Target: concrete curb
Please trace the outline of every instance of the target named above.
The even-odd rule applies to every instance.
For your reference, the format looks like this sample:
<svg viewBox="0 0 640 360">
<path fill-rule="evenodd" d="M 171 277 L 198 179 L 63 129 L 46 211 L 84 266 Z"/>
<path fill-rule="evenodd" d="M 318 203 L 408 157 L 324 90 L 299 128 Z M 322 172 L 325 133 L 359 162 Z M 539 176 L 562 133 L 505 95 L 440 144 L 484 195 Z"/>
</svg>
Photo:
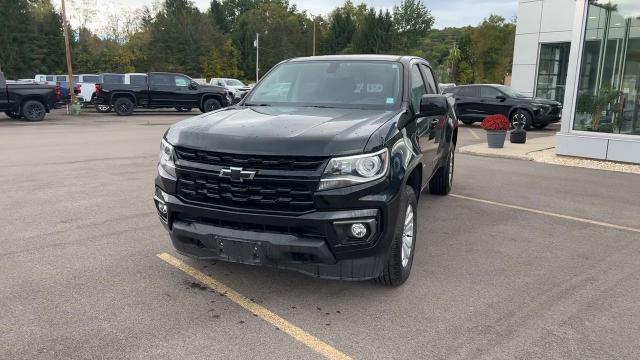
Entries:
<svg viewBox="0 0 640 360">
<path fill-rule="evenodd" d="M 507 140 L 504 148 L 497 149 L 489 148 L 486 142 L 482 143 L 465 146 L 459 149 L 460 153 L 477 156 L 522 160 L 533 161 L 531 154 L 537 152 L 555 148 L 555 140 L 554 136 L 529 139 L 526 144 L 512 144 Z"/>
</svg>

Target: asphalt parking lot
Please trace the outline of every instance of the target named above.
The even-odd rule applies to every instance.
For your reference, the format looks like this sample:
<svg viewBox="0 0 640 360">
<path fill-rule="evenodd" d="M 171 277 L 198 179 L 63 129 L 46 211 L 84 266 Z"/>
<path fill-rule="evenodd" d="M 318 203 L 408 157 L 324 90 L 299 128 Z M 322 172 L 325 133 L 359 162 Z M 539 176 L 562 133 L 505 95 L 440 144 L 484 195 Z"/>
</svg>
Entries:
<svg viewBox="0 0 640 360">
<path fill-rule="evenodd" d="M 190 260 L 175 253 L 156 215 L 152 200 L 159 141 L 168 125 L 191 116 L 170 111 L 141 113 L 128 118 L 92 113 L 71 119 L 58 110 L 41 123 L 23 123 L 0 116 L 0 210 L 2 241 L 0 248 L 0 359 L 139 359 L 270 358 L 277 359 L 350 358 L 537 359 L 638 359 L 640 355 L 640 182 L 637 175 L 565 167 L 522 161 L 457 155 L 453 196 L 437 197 L 424 194 L 419 201 L 420 230 L 411 278 L 400 288 L 387 288 L 371 282 L 347 282 L 319 280 L 294 273 L 234 264 Z M 482 140 L 482 131 L 479 126 L 460 127 L 461 146 Z M 558 129 L 551 128 L 530 136 L 550 135 Z"/>
</svg>

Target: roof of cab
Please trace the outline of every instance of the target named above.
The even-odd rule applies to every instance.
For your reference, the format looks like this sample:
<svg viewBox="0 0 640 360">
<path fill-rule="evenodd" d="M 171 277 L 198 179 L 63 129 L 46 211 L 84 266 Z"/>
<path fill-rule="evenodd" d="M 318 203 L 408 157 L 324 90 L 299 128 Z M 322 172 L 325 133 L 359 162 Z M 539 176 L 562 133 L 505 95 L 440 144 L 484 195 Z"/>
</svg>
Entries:
<svg viewBox="0 0 640 360">
<path fill-rule="evenodd" d="M 408 62 L 413 59 L 421 59 L 420 57 L 411 56 L 387 55 L 371 54 L 365 54 L 361 55 L 328 55 L 318 56 L 304 57 L 289 59 L 288 62 L 320 61 L 324 60 L 329 61 L 346 61 L 350 60 L 371 61 L 385 61 Z M 423 61 L 427 60 L 422 59 Z"/>
</svg>

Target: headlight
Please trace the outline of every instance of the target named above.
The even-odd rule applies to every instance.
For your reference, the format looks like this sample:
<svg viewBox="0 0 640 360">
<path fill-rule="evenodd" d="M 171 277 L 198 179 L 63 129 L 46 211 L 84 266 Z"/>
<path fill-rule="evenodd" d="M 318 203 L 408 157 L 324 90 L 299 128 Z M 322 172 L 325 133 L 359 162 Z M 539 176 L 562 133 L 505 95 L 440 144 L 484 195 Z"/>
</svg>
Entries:
<svg viewBox="0 0 640 360">
<path fill-rule="evenodd" d="M 361 183 L 373 181 L 381 178 L 387 174 L 389 163 L 388 149 L 384 149 L 375 153 L 354 156 L 335 158 L 330 160 L 323 174 L 319 185 L 318 190 L 323 190 L 339 188 Z"/>
<path fill-rule="evenodd" d="M 160 149 L 160 158 L 159 162 L 162 169 L 174 177 L 176 176 L 175 170 L 174 157 L 174 149 L 172 145 L 168 143 L 165 139 L 162 139 Z"/>
</svg>

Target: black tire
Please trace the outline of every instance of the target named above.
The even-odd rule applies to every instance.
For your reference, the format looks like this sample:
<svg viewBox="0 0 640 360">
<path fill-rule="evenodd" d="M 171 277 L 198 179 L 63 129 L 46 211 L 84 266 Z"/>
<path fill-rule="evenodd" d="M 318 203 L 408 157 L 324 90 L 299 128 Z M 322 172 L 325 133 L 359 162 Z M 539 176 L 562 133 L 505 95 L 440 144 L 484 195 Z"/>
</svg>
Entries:
<svg viewBox="0 0 640 360">
<path fill-rule="evenodd" d="M 464 124 L 468 126 L 472 125 L 476 122 L 472 120 L 461 120 L 463 124 Z"/>
<path fill-rule="evenodd" d="M 542 129 L 546 128 L 549 124 L 544 124 L 534 123 L 532 126 L 536 129 Z"/>
<path fill-rule="evenodd" d="M 13 119 L 21 119 L 22 117 L 22 115 L 18 113 L 14 113 L 9 111 L 5 111 L 5 114 L 9 117 Z"/>
<path fill-rule="evenodd" d="M 452 188 L 454 171 L 455 167 L 455 147 L 452 145 L 446 160 L 445 164 L 439 167 L 429 182 L 429 193 L 436 195 L 448 195 Z"/>
<path fill-rule="evenodd" d="M 189 112 L 193 109 L 190 107 L 175 107 L 175 109 L 179 112 Z"/>
<path fill-rule="evenodd" d="M 510 122 L 512 124 L 512 128 L 516 128 L 513 124 L 517 121 L 520 116 L 524 117 L 525 123 L 524 129 L 526 130 L 530 130 L 532 126 L 533 121 L 532 120 L 532 115 L 528 110 L 522 109 L 518 109 L 511 115 Z"/>
<path fill-rule="evenodd" d="M 202 112 L 209 112 L 220 109 L 221 105 L 219 101 L 215 99 L 208 99 L 204 101 L 203 105 Z"/>
<path fill-rule="evenodd" d="M 389 250 L 387 262 L 381 275 L 375 280 L 381 284 L 391 286 L 398 286 L 403 284 L 409 277 L 415 252 L 415 248 L 417 228 L 417 199 L 413 188 L 405 184 L 402 192 L 401 211 L 398 217 L 395 234 Z M 405 224 L 409 207 L 412 209 L 412 226 L 411 243 L 409 255 L 406 264 L 403 264 L 403 236 L 405 232 Z"/>
<path fill-rule="evenodd" d="M 22 106 L 22 113 L 25 120 L 34 122 L 43 120 L 46 114 L 46 106 L 39 101 L 35 100 L 29 100 L 24 102 Z"/>
<path fill-rule="evenodd" d="M 111 106 L 107 105 L 96 105 L 95 108 L 98 113 L 108 113 L 112 111 L 112 110 Z"/>
<path fill-rule="evenodd" d="M 114 105 L 114 108 L 116 112 L 119 116 L 128 116 L 132 114 L 134 110 L 134 105 L 132 101 L 128 98 L 124 97 L 117 99 Z"/>
</svg>

